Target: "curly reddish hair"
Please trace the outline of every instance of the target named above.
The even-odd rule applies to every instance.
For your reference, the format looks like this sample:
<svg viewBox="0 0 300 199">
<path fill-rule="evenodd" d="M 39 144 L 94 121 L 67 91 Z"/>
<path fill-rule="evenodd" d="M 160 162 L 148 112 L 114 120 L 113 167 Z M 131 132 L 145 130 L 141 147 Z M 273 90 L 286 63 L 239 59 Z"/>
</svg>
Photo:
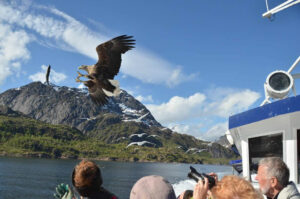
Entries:
<svg viewBox="0 0 300 199">
<path fill-rule="evenodd" d="M 72 178 L 72 183 L 81 196 L 87 196 L 96 191 L 99 190 L 100 186 L 102 185 L 102 181 L 101 172 L 98 166 L 92 161 L 87 160 L 83 160 L 77 165 L 76 165 L 73 171 Z"/>
<path fill-rule="evenodd" d="M 227 176 L 223 177 L 221 181 L 217 182 L 216 186 L 213 187 L 211 191 L 214 199 L 263 199 L 262 195 L 258 190 L 254 189 L 254 188 L 250 182 L 244 179 L 237 176 Z"/>
</svg>

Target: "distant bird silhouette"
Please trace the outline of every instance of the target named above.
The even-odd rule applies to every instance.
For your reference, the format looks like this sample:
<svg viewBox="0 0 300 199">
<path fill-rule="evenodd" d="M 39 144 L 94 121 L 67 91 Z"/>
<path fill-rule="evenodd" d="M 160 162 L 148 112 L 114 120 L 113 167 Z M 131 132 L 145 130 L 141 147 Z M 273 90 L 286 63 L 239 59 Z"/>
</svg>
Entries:
<svg viewBox="0 0 300 199">
<path fill-rule="evenodd" d="M 110 96 L 116 96 L 120 93 L 119 84 L 117 80 L 113 80 L 118 73 L 120 69 L 121 63 L 121 54 L 123 54 L 134 47 L 135 41 L 132 36 L 121 35 L 97 46 L 96 49 L 98 56 L 98 62 L 93 65 L 81 65 L 78 69 L 84 70 L 89 74 L 84 75 L 78 72 L 78 76 L 76 79 L 77 82 L 81 82 L 88 87 L 89 93 L 91 98 L 95 103 L 99 105 L 103 105 L 107 103 Z M 80 80 L 80 77 L 84 77 L 88 79 L 87 81 Z"/>
<path fill-rule="evenodd" d="M 46 82 L 48 86 L 49 84 L 49 79 L 51 68 L 50 64 L 47 69 L 46 78 Z"/>
</svg>

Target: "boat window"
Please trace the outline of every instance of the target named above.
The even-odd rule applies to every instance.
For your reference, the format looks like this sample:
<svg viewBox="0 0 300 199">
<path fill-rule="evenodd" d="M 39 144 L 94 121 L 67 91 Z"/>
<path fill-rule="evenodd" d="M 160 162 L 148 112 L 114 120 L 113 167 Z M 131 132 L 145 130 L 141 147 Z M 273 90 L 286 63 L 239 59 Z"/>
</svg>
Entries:
<svg viewBox="0 0 300 199">
<path fill-rule="evenodd" d="M 282 133 L 278 134 L 275 134 L 264 136 L 257 137 L 249 139 L 249 154 L 250 172 L 251 176 L 256 174 L 257 173 L 258 165 L 259 161 L 263 158 L 268 157 L 278 157 L 283 158 L 283 144 L 282 140 L 283 138 Z"/>
</svg>

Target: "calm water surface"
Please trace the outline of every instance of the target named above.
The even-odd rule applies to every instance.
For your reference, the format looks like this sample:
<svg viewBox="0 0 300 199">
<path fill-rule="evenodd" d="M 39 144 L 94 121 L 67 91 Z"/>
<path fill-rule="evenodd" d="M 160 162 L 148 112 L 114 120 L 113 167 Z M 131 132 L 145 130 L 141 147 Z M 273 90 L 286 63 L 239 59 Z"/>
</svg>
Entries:
<svg viewBox="0 0 300 199">
<path fill-rule="evenodd" d="M 0 157 L 0 199 L 11 199 L 15 198 L 30 199 L 47 199 L 54 198 L 53 195 L 56 185 L 63 182 L 66 183 L 71 184 L 71 174 L 74 167 L 81 160 L 64 160 L 42 159 L 7 158 Z M 96 161 L 99 166 L 100 166 L 104 183 L 103 186 L 117 195 L 121 199 L 128 199 L 130 191 L 135 182 L 140 178 L 147 175 L 160 175 L 166 178 L 174 187 L 176 193 L 179 193 L 190 186 L 194 183 L 186 177 L 189 170 L 189 166 L 191 165 L 201 172 L 215 172 L 220 175 L 231 174 L 232 170 L 230 166 L 206 165 L 181 164 L 167 163 L 149 163 L 115 162 L 108 162 Z"/>
</svg>

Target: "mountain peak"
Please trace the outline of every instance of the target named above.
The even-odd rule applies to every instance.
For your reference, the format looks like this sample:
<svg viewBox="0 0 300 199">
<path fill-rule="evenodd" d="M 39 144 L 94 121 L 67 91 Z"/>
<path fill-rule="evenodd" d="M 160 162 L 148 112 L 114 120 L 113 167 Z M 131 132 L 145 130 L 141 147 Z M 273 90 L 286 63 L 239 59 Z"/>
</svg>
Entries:
<svg viewBox="0 0 300 199">
<path fill-rule="evenodd" d="M 114 114 L 119 117 L 120 121 L 128 122 L 130 121 L 137 122 L 141 122 L 147 125 L 161 126 L 154 118 L 147 108 L 124 90 L 122 90 L 119 96 L 110 98 L 108 103 L 103 106 L 98 106 L 94 104 L 89 96 L 87 88 L 72 88 L 64 86 L 58 86 L 53 84 L 47 85 L 40 82 L 33 82 L 19 88 L 11 89 L 6 91 L 0 95 L 0 104 L 8 106 L 13 110 L 21 112 L 33 118 L 52 124 L 66 124 L 75 127 L 84 132 L 87 132 L 87 124 L 93 120 L 97 120 L 97 117 L 103 114 L 108 113 Z"/>
</svg>

